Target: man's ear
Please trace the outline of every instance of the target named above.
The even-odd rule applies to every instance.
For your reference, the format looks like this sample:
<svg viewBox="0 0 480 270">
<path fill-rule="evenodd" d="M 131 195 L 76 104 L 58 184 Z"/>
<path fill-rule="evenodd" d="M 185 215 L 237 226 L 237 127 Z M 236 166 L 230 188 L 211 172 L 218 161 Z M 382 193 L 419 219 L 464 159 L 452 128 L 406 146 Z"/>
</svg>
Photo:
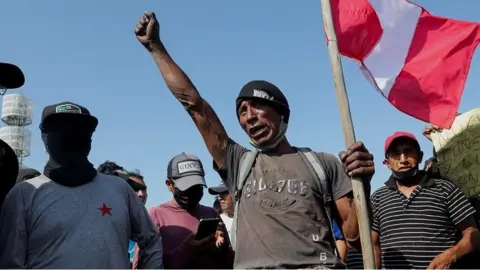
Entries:
<svg viewBox="0 0 480 270">
<path fill-rule="evenodd" d="M 383 162 L 383 164 L 387 166 L 387 168 L 391 170 L 390 164 L 389 163 L 388 158 L 385 158 Z"/>
<path fill-rule="evenodd" d="M 174 185 L 172 180 L 168 179 L 167 180 L 166 178 L 165 183 L 167 186 L 169 191 L 172 192 L 173 192 L 174 188 Z"/>
<path fill-rule="evenodd" d="M 424 154 L 423 151 L 420 151 L 419 155 L 419 159 L 418 164 L 421 164 L 422 163 Z"/>
</svg>

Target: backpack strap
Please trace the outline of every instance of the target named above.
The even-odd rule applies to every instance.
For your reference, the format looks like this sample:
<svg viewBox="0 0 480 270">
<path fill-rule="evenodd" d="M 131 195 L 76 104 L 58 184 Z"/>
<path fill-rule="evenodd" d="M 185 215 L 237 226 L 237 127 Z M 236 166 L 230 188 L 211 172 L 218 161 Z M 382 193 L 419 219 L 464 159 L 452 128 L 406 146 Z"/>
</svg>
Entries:
<svg viewBox="0 0 480 270">
<path fill-rule="evenodd" d="M 323 166 L 319 160 L 317 154 L 308 148 L 295 148 L 301 157 L 304 162 L 315 177 L 317 184 L 323 200 L 325 211 L 327 217 L 333 240 L 333 245 L 335 248 L 335 252 L 338 257 L 340 256 L 336 243 L 336 238 L 334 233 L 333 218 L 333 214 L 332 210 L 333 202 L 332 192 L 329 180 L 326 174 Z"/>
<path fill-rule="evenodd" d="M 234 213 L 230 235 L 230 239 L 233 250 L 235 250 L 236 242 L 237 221 L 238 219 L 239 203 L 241 198 L 243 186 L 251 171 L 255 161 L 258 154 L 258 150 L 254 150 L 245 152 L 240 160 L 238 172 L 237 177 L 235 182 L 236 184 L 235 188 L 234 195 L 235 204 Z"/>
</svg>

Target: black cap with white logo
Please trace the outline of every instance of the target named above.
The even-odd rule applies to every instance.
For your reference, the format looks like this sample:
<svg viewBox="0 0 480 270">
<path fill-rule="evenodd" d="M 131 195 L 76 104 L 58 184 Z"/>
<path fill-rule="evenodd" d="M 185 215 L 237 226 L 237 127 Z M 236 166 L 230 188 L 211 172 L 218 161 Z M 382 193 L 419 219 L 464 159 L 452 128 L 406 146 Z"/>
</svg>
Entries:
<svg viewBox="0 0 480 270">
<path fill-rule="evenodd" d="M 288 101 L 282 92 L 278 87 L 271 83 L 263 80 L 255 80 L 249 82 L 243 86 L 236 100 L 237 117 L 239 112 L 238 111 L 242 101 L 256 99 L 271 105 L 279 110 L 279 112 L 283 115 L 285 124 L 289 122 L 290 112 Z"/>
<path fill-rule="evenodd" d="M 95 130 L 98 124 L 98 119 L 90 114 L 90 111 L 86 108 L 78 104 L 66 101 L 45 107 L 43 111 L 40 125 L 40 129 L 44 130 L 46 122 L 54 121 L 60 117 L 69 117 L 73 121 L 79 121 L 83 124 L 85 128 Z"/>
</svg>

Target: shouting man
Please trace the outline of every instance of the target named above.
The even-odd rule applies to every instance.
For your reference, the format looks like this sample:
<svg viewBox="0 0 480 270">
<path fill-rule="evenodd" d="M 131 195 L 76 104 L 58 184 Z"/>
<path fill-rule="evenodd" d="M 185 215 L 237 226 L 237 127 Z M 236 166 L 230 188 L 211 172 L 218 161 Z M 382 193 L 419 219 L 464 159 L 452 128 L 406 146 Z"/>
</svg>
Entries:
<svg viewBox="0 0 480 270">
<path fill-rule="evenodd" d="M 248 136 L 256 150 L 251 152 L 230 138 L 212 107 L 201 96 L 189 78 L 171 58 L 159 37 L 159 25 L 153 13 L 145 13 L 136 26 L 136 35 L 139 41 L 148 51 L 157 65 L 169 89 L 190 115 L 199 130 L 214 161 L 214 166 L 229 189 L 235 196 L 237 223 L 232 229 L 232 244 L 235 248 L 235 268 L 345 268 L 344 264 L 335 254 L 332 227 L 327 208 L 332 206 L 336 221 L 343 229 L 346 241 L 352 246 L 359 248 L 359 233 L 355 204 L 352 197 L 352 188 L 349 176 L 360 178 L 365 181 L 365 189 L 369 197 L 371 177 L 374 173 L 373 157 L 360 142 L 353 145 L 340 156 L 344 166 L 332 155 L 324 153 L 314 153 L 293 147 L 285 137 L 290 115 L 288 101 L 278 87 L 266 81 L 251 81 L 242 88 L 236 101 L 235 111 L 241 126 Z M 320 184 L 329 183 L 324 192 L 320 192 Z"/>
<path fill-rule="evenodd" d="M 91 148 L 92 135 L 99 121 L 83 106 L 69 102 L 64 102 L 46 107 L 43 111 L 40 127 L 42 138 L 49 157 L 42 175 L 21 182 L 14 187 L 6 197 L 2 213 L 0 237 L 0 268 L 31 268 L 40 269 L 44 268 L 65 269 L 71 268 L 106 269 L 129 269 L 128 249 L 129 239 L 135 241 L 143 251 L 143 268 L 162 268 L 162 246 L 161 239 L 145 208 L 134 192 L 124 180 L 118 177 L 98 173 L 88 159 Z"/>
</svg>

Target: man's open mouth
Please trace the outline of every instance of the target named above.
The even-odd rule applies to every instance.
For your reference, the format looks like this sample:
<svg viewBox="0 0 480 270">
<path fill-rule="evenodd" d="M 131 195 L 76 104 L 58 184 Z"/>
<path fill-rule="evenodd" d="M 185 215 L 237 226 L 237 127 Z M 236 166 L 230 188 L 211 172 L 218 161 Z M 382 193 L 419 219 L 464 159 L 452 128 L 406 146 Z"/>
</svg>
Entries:
<svg viewBox="0 0 480 270">
<path fill-rule="evenodd" d="M 260 126 L 256 126 L 252 128 L 251 127 L 249 134 L 250 132 L 251 137 L 255 137 L 259 135 L 264 132 L 267 128 L 267 127 L 262 125 Z"/>
</svg>

